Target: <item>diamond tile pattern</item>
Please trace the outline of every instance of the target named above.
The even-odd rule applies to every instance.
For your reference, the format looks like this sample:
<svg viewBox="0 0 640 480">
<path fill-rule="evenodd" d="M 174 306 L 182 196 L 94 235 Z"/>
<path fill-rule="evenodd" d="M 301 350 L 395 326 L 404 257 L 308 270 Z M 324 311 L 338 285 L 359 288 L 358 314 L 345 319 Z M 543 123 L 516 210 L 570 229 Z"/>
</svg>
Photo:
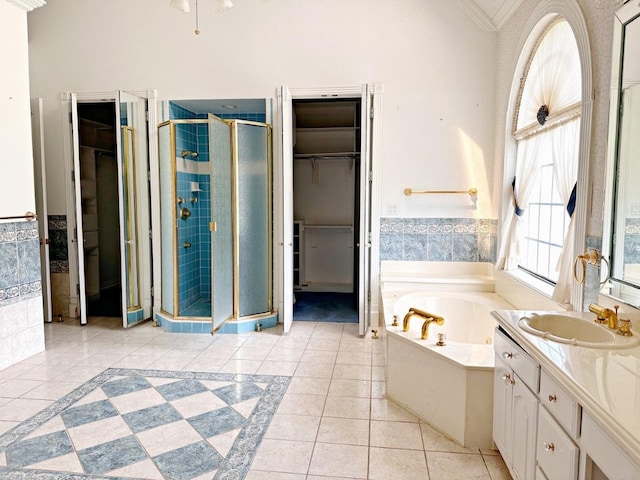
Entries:
<svg viewBox="0 0 640 480">
<path fill-rule="evenodd" d="M 133 473 L 150 461 L 164 479 L 191 480 L 205 475 L 209 478 L 243 478 L 246 473 L 289 383 L 290 377 L 278 376 L 121 369 L 113 368 L 107 370 L 0 437 L 0 456 L 5 454 L 7 467 L 0 467 L 0 478 L 37 478 L 56 480 L 66 478 L 88 479 L 117 478 L 136 478 L 120 473 L 127 470 Z M 95 424 L 95 432 L 86 448 L 77 447 L 72 439 Z M 191 396 L 200 404 L 209 406 L 210 410 L 190 416 L 184 406 Z M 155 405 L 141 404 L 139 409 L 130 409 L 133 402 L 141 396 L 155 397 L 164 402 Z M 68 471 L 66 465 L 82 465 L 82 473 Z M 108 399 L 86 402 L 90 398 L 97 398 L 100 390 Z M 256 405 L 249 415 L 247 408 L 253 401 Z M 215 445 L 233 446 L 216 451 Z M 117 429 L 100 427 L 102 425 L 118 425 Z M 61 429 L 52 432 L 52 424 Z"/>
</svg>

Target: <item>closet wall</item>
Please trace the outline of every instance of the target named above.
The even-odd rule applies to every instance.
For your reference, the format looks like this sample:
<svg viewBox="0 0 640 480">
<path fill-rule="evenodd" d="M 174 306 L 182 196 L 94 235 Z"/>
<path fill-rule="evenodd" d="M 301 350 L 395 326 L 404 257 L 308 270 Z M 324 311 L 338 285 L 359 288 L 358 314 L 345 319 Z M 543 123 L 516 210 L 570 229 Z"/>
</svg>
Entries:
<svg viewBox="0 0 640 480">
<path fill-rule="evenodd" d="M 359 100 L 331 100 L 327 101 L 297 101 L 293 103 L 294 117 L 294 269 L 294 286 L 298 291 L 354 292 L 354 235 L 357 230 L 356 200 L 360 145 L 360 111 Z"/>
</svg>

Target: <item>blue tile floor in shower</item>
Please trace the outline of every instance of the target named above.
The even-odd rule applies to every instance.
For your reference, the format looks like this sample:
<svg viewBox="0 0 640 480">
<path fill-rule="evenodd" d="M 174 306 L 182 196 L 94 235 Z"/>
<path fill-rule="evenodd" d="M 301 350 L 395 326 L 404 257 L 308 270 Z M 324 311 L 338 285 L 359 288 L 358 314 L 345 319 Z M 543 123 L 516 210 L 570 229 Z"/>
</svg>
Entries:
<svg viewBox="0 0 640 480">
<path fill-rule="evenodd" d="M 320 292 L 295 292 L 295 299 L 293 320 L 300 321 L 320 321 L 325 322 L 358 323 L 358 311 L 353 303 L 355 295 L 348 293 Z"/>
<path fill-rule="evenodd" d="M 0 436 L 0 478 L 49 480 L 164 479 L 186 480 L 206 478 L 213 479 L 244 479 L 257 450 L 290 381 L 290 377 L 279 376 L 124 369 L 112 368 L 95 377 L 37 414 Z"/>
<path fill-rule="evenodd" d="M 200 299 L 198 300 L 181 311 L 181 316 L 192 317 L 211 317 L 211 300 L 207 299 Z"/>
</svg>

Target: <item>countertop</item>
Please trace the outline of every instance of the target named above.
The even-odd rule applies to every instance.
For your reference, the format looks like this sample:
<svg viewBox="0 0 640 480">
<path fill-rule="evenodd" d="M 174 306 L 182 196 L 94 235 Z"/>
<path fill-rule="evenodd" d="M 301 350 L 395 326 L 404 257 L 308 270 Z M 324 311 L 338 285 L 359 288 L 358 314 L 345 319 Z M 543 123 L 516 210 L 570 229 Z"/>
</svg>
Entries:
<svg viewBox="0 0 640 480">
<path fill-rule="evenodd" d="M 625 453 L 640 466 L 640 346 L 622 349 L 612 349 L 590 348 L 558 343 L 525 332 L 517 326 L 519 319 L 535 312 L 512 310 L 494 310 L 492 315 L 508 334 L 538 362 L 544 370 L 557 380 L 582 407 L 612 438 Z M 595 316 L 590 313 L 570 312 L 561 313 L 583 318 L 592 322 Z M 636 330 L 633 335 L 640 335 Z"/>
</svg>

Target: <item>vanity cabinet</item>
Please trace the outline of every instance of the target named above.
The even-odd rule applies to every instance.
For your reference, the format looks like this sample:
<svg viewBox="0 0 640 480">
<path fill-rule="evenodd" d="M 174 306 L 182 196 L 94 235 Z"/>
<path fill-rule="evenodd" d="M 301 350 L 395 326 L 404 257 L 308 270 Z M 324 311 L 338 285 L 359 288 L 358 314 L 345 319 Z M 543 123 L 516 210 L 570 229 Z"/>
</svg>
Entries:
<svg viewBox="0 0 640 480">
<path fill-rule="evenodd" d="M 538 398 L 536 394 L 538 390 L 540 367 L 528 354 L 500 330 L 496 330 L 495 341 L 494 394 L 494 407 L 493 418 L 494 440 L 515 480 L 534 480 L 536 476 L 536 437 L 538 410 Z"/>
<path fill-rule="evenodd" d="M 495 351 L 493 432 L 494 440 L 514 480 L 640 480 L 640 466 L 627 455 L 612 435 L 581 406 L 579 397 L 569 394 L 558 376 L 553 376 L 507 334 L 500 327 L 496 330 L 494 346 Z"/>
<path fill-rule="evenodd" d="M 579 480 L 635 480 L 640 479 L 640 466 L 634 462 L 618 447 L 613 439 L 587 414 L 583 414 L 582 422 L 580 460 L 580 470 L 584 473 Z"/>
<path fill-rule="evenodd" d="M 539 405 L 536 451 L 535 453 L 537 463 L 547 480 L 568 480 L 577 478 L 579 450 L 575 443 L 564 431 L 542 404 Z"/>
</svg>

